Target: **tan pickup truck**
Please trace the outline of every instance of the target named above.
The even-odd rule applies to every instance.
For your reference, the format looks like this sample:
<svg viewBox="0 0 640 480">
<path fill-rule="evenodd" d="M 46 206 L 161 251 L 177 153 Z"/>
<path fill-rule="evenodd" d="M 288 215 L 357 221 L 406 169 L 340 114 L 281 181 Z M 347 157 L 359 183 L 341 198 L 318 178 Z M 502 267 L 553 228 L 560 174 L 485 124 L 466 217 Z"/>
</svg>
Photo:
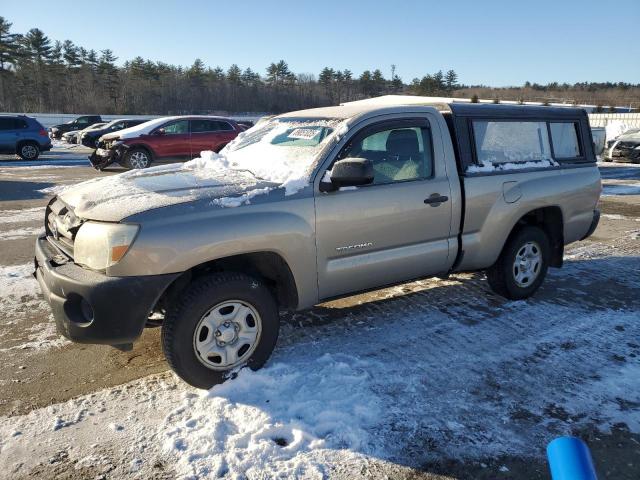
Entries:
<svg viewBox="0 0 640 480">
<path fill-rule="evenodd" d="M 162 343 L 169 365 L 187 382 L 203 389 L 224 380 L 231 371 L 245 365 L 258 369 L 269 358 L 278 338 L 279 310 L 301 310 L 333 298 L 420 278 L 464 271 L 485 270 L 492 290 L 512 300 L 530 297 L 543 282 L 548 267 L 562 267 L 564 245 L 589 237 L 598 224 L 597 202 L 602 189 L 586 113 L 581 109 L 498 105 L 458 104 L 413 105 L 399 100 L 397 105 L 357 104 L 294 112 L 267 119 L 237 137 L 219 155 L 209 151 L 189 163 L 159 166 L 86 182 L 63 191 L 46 208 L 46 234 L 36 241 L 36 276 L 52 308 L 59 332 L 76 342 L 109 344 L 127 349 L 148 325 L 162 325 Z"/>
</svg>

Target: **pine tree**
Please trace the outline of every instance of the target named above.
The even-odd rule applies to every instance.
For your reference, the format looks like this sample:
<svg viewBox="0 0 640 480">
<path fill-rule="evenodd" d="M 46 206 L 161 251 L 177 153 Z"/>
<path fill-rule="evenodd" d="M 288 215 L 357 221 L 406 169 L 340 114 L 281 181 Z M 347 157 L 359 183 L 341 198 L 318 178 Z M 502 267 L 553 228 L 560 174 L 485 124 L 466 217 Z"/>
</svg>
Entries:
<svg viewBox="0 0 640 480">
<path fill-rule="evenodd" d="M 444 79 L 445 84 L 445 88 L 448 93 L 450 93 L 458 87 L 457 80 L 458 82 L 458 77 L 457 73 L 453 70 L 451 69 L 446 72 Z"/>
<path fill-rule="evenodd" d="M 65 40 L 62 45 L 63 55 L 64 60 L 69 68 L 75 68 L 81 65 L 82 61 L 78 48 L 69 40 Z"/>
<path fill-rule="evenodd" d="M 50 39 L 38 28 L 32 28 L 23 38 L 24 49 L 26 57 L 30 60 L 37 63 L 38 65 L 42 65 L 51 58 L 52 48 Z"/>
<path fill-rule="evenodd" d="M 10 74 L 9 70 L 11 66 L 15 66 L 18 60 L 21 36 L 18 34 L 11 33 L 12 23 L 8 22 L 4 17 L 0 16 L 0 104 L 1 110 L 9 110 L 5 100 L 7 91 L 6 85 L 6 81 Z"/>
<path fill-rule="evenodd" d="M 21 35 L 12 33 L 11 32 L 12 23 L 8 22 L 4 17 L 0 16 L 0 71 L 6 71 L 11 65 L 15 65 L 17 62 L 19 54 Z"/>
</svg>

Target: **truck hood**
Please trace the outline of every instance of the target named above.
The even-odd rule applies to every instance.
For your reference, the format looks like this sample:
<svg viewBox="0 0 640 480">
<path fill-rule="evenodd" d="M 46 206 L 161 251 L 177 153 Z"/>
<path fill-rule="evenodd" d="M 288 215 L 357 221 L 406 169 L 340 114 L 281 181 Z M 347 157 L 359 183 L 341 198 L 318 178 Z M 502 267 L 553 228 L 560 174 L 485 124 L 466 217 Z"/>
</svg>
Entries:
<svg viewBox="0 0 640 480">
<path fill-rule="evenodd" d="M 210 199 L 211 206 L 229 207 L 238 206 L 256 195 L 266 193 L 279 185 L 256 179 L 250 172 L 235 170 L 215 170 L 190 167 L 186 164 L 172 164 L 150 168 L 142 171 L 138 170 L 84 182 L 64 190 L 57 197 L 70 207 L 77 217 L 85 219 L 116 222 L 135 214 L 162 207 L 184 203 Z"/>
</svg>

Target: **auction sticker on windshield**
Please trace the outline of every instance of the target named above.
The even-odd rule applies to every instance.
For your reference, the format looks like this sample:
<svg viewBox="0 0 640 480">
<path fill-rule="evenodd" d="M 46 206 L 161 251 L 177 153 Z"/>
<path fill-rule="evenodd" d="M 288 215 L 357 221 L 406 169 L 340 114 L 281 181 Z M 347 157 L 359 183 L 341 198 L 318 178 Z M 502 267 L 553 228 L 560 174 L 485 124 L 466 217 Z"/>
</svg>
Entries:
<svg viewBox="0 0 640 480">
<path fill-rule="evenodd" d="M 295 139 L 305 139 L 310 140 L 314 138 L 320 134 L 321 130 L 320 128 L 295 128 L 290 134 L 289 132 L 288 138 Z"/>
</svg>

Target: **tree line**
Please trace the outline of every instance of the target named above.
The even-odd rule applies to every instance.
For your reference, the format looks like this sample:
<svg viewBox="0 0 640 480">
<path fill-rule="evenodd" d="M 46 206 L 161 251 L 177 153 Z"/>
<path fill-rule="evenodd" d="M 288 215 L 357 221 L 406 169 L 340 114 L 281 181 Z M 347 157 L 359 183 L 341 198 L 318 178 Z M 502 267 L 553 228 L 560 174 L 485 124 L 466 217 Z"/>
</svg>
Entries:
<svg viewBox="0 0 640 480">
<path fill-rule="evenodd" d="M 26 112 L 84 112 L 134 114 L 160 114 L 205 113 L 217 111 L 240 112 L 280 112 L 326 105 L 386 94 L 407 93 L 409 89 L 395 72 L 393 65 L 390 78 L 386 78 L 381 69 L 366 70 L 357 76 L 348 69 L 340 70 L 325 66 L 318 75 L 292 72 L 285 60 L 271 62 L 263 73 L 234 64 L 225 70 L 220 67 L 208 67 L 198 58 L 188 68 L 136 57 L 119 65 L 113 51 L 106 49 L 98 52 L 75 44 L 69 40 L 54 41 L 38 28 L 33 28 L 25 34 L 13 33 L 11 23 L 0 16 L 0 110 Z M 454 71 L 447 78 L 458 78 Z M 441 73 L 432 76 L 436 78 L 442 77 Z"/>
<path fill-rule="evenodd" d="M 52 40 L 36 27 L 23 34 L 12 32 L 12 24 L 0 16 L 0 111 L 123 114 L 174 114 L 228 112 L 280 112 L 329 105 L 387 94 L 409 94 L 420 95 L 548 102 L 569 99 L 574 102 L 606 105 L 634 103 L 640 101 L 640 85 L 621 83 L 593 83 L 559 84 L 555 82 L 545 85 L 527 82 L 521 87 L 494 88 L 481 85 L 462 85 L 455 70 L 440 70 L 405 83 L 396 73 L 396 65 L 391 65 L 389 78 L 385 76 L 380 68 L 366 70 L 358 75 L 347 69 L 322 68 L 319 74 L 294 73 L 284 59 L 270 63 L 263 73 L 234 64 L 226 69 L 206 66 L 199 58 L 186 67 L 136 57 L 119 65 L 117 56 L 109 49 L 98 51 L 87 49 L 68 40 Z"/>
</svg>

